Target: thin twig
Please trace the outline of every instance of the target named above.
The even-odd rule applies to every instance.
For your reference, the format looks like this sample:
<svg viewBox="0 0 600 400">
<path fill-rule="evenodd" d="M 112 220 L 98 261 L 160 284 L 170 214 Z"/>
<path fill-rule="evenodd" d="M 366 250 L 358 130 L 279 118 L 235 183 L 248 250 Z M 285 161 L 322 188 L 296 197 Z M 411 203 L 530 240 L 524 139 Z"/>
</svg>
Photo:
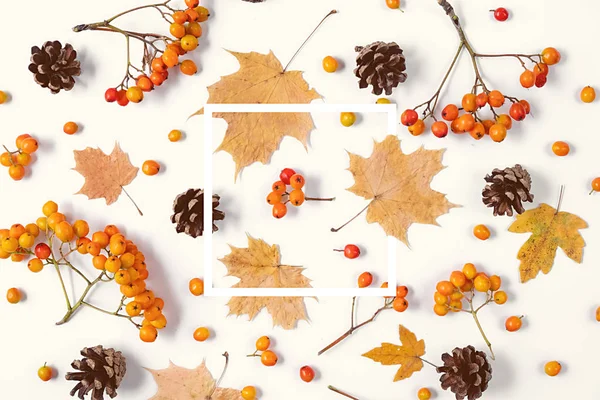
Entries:
<svg viewBox="0 0 600 400">
<path fill-rule="evenodd" d="M 331 232 L 337 232 L 339 231 L 354 220 L 358 217 L 365 211 L 366 211 L 369 206 L 370 206 L 371 202 L 364 207 L 364 208 L 348 221 L 339 227 L 337 228 L 331 228 Z"/>
<path fill-rule="evenodd" d="M 329 391 L 330 390 L 341 395 L 353 400 L 359 400 L 358 398 L 351 395 L 345 392 L 330 385 L 328 387 Z"/>
</svg>

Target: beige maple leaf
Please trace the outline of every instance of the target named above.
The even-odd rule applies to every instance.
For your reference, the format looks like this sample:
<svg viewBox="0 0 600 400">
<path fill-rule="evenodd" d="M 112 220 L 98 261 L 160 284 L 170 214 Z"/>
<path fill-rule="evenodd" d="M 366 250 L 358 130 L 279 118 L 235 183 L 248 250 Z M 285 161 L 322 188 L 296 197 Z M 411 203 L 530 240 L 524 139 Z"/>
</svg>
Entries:
<svg viewBox="0 0 600 400">
<path fill-rule="evenodd" d="M 402 345 L 398 345 L 387 343 L 382 343 L 381 347 L 375 348 L 362 355 L 384 365 L 401 365 L 395 376 L 394 381 L 404 380 L 410 377 L 413 373 L 421 370 L 423 366 L 423 362 L 421 358 L 425 353 L 425 344 L 423 340 L 417 340 L 416 335 L 402 325 L 399 325 L 399 334 Z"/>
<path fill-rule="evenodd" d="M 355 184 L 346 190 L 371 201 L 366 207 L 368 223 L 379 223 L 387 235 L 393 236 L 408 245 L 407 230 L 414 223 L 418 223 L 438 225 L 436 221 L 439 216 L 445 214 L 452 208 L 457 206 L 449 202 L 445 195 L 431 189 L 430 183 L 434 176 L 445 167 L 441 163 L 444 150 L 426 150 L 422 147 L 410 154 L 405 154 L 401 151 L 399 138 L 389 135 L 380 143 L 375 142 L 371 157 L 365 158 L 349 152 L 350 164 L 348 169 L 354 177 Z"/>
<path fill-rule="evenodd" d="M 322 97 L 313 89 L 309 89 L 308 83 L 303 79 L 301 71 L 286 71 L 271 50 L 267 55 L 255 52 L 243 53 L 228 51 L 240 62 L 240 68 L 236 73 L 221 77 L 220 81 L 208 87 L 209 97 L 207 103 L 224 104 L 305 104 Z M 255 162 L 268 163 L 274 151 L 278 149 L 280 143 L 284 136 L 291 136 L 300 141 L 306 148 L 309 134 L 314 128 L 313 121 L 309 113 L 213 113 L 214 118 L 224 118 L 228 125 L 225 136 L 217 151 L 225 151 L 231 155 L 236 165 L 235 176 L 244 168 Z M 194 115 L 203 114 L 202 108 Z"/>
<path fill-rule="evenodd" d="M 310 280 L 303 275 L 304 268 L 286 265 L 281 265 L 281 256 L 277 246 L 268 244 L 261 239 L 254 239 L 248 235 L 248 248 L 238 248 L 230 245 L 231 253 L 219 260 L 227 267 L 227 276 L 238 277 L 241 281 L 233 286 L 243 288 L 308 288 Z M 286 329 L 293 329 L 299 320 L 307 320 L 307 316 L 303 297 L 232 297 L 228 304 L 230 311 L 230 315 L 248 315 L 251 321 L 264 307 L 271 314 L 274 325 L 279 325 Z"/>
<path fill-rule="evenodd" d="M 194 369 L 189 369 L 178 366 L 170 362 L 169 368 L 158 370 L 147 369 L 153 376 L 158 386 L 157 393 L 148 400 L 243 400 L 240 390 L 217 387 L 217 383 L 203 361 L 202 364 Z"/>
<path fill-rule="evenodd" d="M 122 191 L 123 187 L 131 183 L 138 173 L 138 168 L 132 165 L 127 154 L 122 151 L 118 143 L 115 143 L 115 147 L 110 155 L 106 155 L 103 151 L 97 148 L 87 148 L 82 151 L 74 150 L 74 156 L 76 164 L 74 169 L 78 172 L 85 178 L 85 182 L 82 188 L 75 194 L 84 194 L 90 199 L 105 198 L 107 206 L 114 203 L 118 198 Z"/>
</svg>

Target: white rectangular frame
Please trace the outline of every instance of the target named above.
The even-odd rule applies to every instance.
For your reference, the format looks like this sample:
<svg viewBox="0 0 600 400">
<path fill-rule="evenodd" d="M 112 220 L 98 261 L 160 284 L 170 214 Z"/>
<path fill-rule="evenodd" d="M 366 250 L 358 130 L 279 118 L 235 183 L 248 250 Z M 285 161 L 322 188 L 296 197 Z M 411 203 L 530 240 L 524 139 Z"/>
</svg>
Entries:
<svg viewBox="0 0 600 400">
<path fill-rule="evenodd" d="M 392 237 L 388 236 L 388 282 L 394 283 L 387 288 L 240 288 L 213 288 L 213 281 L 212 266 L 213 262 L 212 241 L 212 201 L 204 201 L 204 226 L 208 228 L 204 230 L 204 273 L 205 295 L 219 297 L 234 297 L 238 296 L 253 297 L 333 297 L 366 296 L 376 297 L 385 296 L 395 296 L 396 268 L 396 255 L 397 241 Z M 204 108 L 204 157 L 205 161 L 204 176 L 204 199 L 211 199 L 213 194 L 213 149 L 212 139 L 213 133 L 213 112 L 240 112 L 249 113 L 282 112 L 331 113 L 349 112 L 372 113 L 388 113 L 388 134 L 397 135 L 397 112 L 396 105 L 390 104 L 330 104 L 316 103 L 314 104 L 207 104 Z"/>
</svg>

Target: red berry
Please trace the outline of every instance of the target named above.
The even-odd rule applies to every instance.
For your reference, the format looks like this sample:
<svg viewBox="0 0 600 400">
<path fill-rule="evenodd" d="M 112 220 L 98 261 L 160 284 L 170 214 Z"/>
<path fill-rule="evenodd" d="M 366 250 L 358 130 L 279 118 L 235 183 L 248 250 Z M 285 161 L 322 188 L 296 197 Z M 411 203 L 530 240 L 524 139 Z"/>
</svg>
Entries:
<svg viewBox="0 0 600 400">
<path fill-rule="evenodd" d="M 546 84 L 547 80 L 547 75 L 543 74 L 538 74 L 535 79 L 535 86 L 539 88 L 543 87 Z"/>
<path fill-rule="evenodd" d="M 416 123 L 418 119 L 418 115 L 416 111 L 411 109 L 407 109 L 402 113 L 401 118 L 401 123 L 406 126 L 411 126 Z"/>
<path fill-rule="evenodd" d="M 280 180 L 286 184 L 287 185 L 291 184 L 290 183 L 290 178 L 297 173 L 292 169 L 290 168 L 286 168 L 282 170 L 280 174 Z"/>
<path fill-rule="evenodd" d="M 441 138 L 447 136 L 448 132 L 448 126 L 445 122 L 441 121 L 437 121 L 433 123 L 431 128 L 432 132 L 436 137 Z"/>
<path fill-rule="evenodd" d="M 360 248 L 357 246 L 353 244 L 349 244 L 345 246 L 344 251 L 344 256 L 349 259 L 354 259 L 359 257 L 360 255 Z"/>
<path fill-rule="evenodd" d="M 49 246 L 47 244 L 43 243 L 39 243 L 35 248 L 35 254 L 38 259 L 43 260 L 47 259 L 51 254 L 51 250 Z"/>
<path fill-rule="evenodd" d="M 127 91 L 125 90 L 119 90 L 117 93 L 117 103 L 121 106 L 127 106 L 129 102 L 129 100 L 126 95 Z"/>
<path fill-rule="evenodd" d="M 507 20 L 509 16 L 509 13 L 507 9 L 502 7 L 501 7 L 494 10 L 490 10 L 494 12 L 494 17 L 497 21 L 501 21 L 502 22 Z"/>
<path fill-rule="evenodd" d="M 310 382 L 314 379 L 315 375 L 315 371 L 309 366 L 303 366 L 300 370 L 300 375 L 301 379 L 305 382 Z"/>
<path fill-rule="evenodd" d="M 513 103 L 510 108 L 510 109 L 509 113 L 512 118 L 517 121 L 522 121 L 526 116 L 526 111 L 524 106 L 520 103 Z"/>
<path fill-rule="evenodd" d="M 106 90 L 105 95 L 105 100 L 110 103 L 115 102 L 117 99 L 117 90 L 114 88 L 110 88 Z"/>
</svg>

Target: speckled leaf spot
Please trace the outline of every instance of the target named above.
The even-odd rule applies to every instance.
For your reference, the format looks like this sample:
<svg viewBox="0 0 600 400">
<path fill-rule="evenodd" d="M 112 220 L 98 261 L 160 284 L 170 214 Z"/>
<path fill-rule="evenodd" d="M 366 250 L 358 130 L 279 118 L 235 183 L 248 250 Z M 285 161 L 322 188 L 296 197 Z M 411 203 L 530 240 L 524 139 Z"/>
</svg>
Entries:
<svg viewBox="0 0 600 400">
<path fill-rule="evenodd" d="M 382 343 L 381 347 L 377 347 L 362 355 L 384 365 L 401 365 L 394 378 L 394 382 L 409 378 L 413 373 L 421 370 L 423 366 L 423 362 L 420 357 L 425 354 L 425 344 L 423 340 L 417 340 L 416 335 L 402 325 L 399 325 L 399 334 L 402 345 L 396 345 L 389 343 Z"/>
<path fill-rule="evenodd" d="M 75 194 L 84 194 L 90 199 L 105 198 L 107 206 L 114 203 L 118 198 L 122 191 L 123 186 L 130 184 L 137 175 L 139 169 L 131 164 L 129 157 L 126 153 L 122 151 L 118 143 L 115 143 L 115 146 L 110 155 L 106 155 L 101 149 L 88 148 L 82 151 L 74 150 L 74 156 L 76 164 L 74 170 L 78 172 L 85 178 L 85 182 L 82 188 Z"/>
<path fill-rule="evenodd" d="M 521 261 L 519 269 L 521 282 L 526 282 L 537 277 L 540 270 L 546 275 L 551 271 L 558 246 L 562 248 L 566 255 L 577 263 L 582 263 L 583 251 L 585 242 L 578 230 L 587 228 L 587 223 L 578 216 L 565 212 L 560 212 L 546 204 L 542 204 L 537 208 L 529 210 L 517 216 L 516 219 L 509 228 L 509 232 L 520 233 L 532 232 L 532 234 L 519 250 L 517 258 Z"/>
<path fill-rule="evenodd" d="M 444 150 L 426 150 L 422 147 L 410 154 L 405 154 L 401 151 L 399 138 L 389 135 L 381 142 L 375 143 L 372 154 L 368 159 L 349 152 L 350 162 L 349 170 L 353 175 L 355 183 L 349 191 L 370 201 L 367 210 L 367 223 L 379 223 L 388 236 L 393 236 L 408 245 L 408 228 L 414 223 L 438 225 L 436 220 L 439 216 L 448 213 L 450 209 L 457 206 L 449 202 L 445 195 L 431 189 L 430 184 L 434 176 L 444 168 L 441 162 Z"/>
<path fill-rule="evenodd" d="M 268 244 L 261 239 L 254 239 L 248 235 L 248 248 L 237 248 L 230 245 L 231 253 L 219 260 L 227 267 L 227 276 L 233 276 L 241 279 L 233 288 L 311 288 L 310 280 L 303 275 L 304 268 L 295 266 L 281 265 L 280 260 L 281 256 L 277 246 Z M 271 314 L 274 325 L 279 325 L 286 329 L 292 329 L 296 327 L 298 321 L 307 319 L 307 314 L 303 297 L 232 297 L 228 304 L 230 311 L 230 315 L 241 315 L 248 314 L 250 321 L 264 308 Z"/>
<path fill-rule="evenodd" d="M 322 97 L 313 89 L 309 89 L 309 84 L 303 79 L 301 71 L 284 71 L 280 62 L 271 51 L 267 55 L 254 52 L 243 53 L 228 51 L 240 62 L 240 68 L 236 73 L 222 77 L 220 81 L 208 87 L 209 97 L 206 103 L 213 104 L 305 104 Z M 291 136 L 300 141 L 306 148 L 309 134 L 314 128 L 313 121 L 309 113 L 213 113 L 214 118 L 223 118 L 228 124 L 225 136 L 217 151 L 225 151 L 231 155 L 236 165 L 235 174 L 236 179 L 242 169 L 256 162 L 266 164 L 277 149 L 284 136 Z M 203 108 L 193 115 L 203 114 Z"/>
<path fill-rule="evenodd" d="M 214 400 L 243 400 L 240 390 L 216 387 L 215 380 L 203 361 L 202 364 L 194 369 L 189 369 L 178 366 L 171 363 L 168 368 L 160 370 L 146 369 L 153 375 L 154 379 L 158 386 L 157 393 L 148 400 L 203 400 L 207 399 Z"/>
</svg>

